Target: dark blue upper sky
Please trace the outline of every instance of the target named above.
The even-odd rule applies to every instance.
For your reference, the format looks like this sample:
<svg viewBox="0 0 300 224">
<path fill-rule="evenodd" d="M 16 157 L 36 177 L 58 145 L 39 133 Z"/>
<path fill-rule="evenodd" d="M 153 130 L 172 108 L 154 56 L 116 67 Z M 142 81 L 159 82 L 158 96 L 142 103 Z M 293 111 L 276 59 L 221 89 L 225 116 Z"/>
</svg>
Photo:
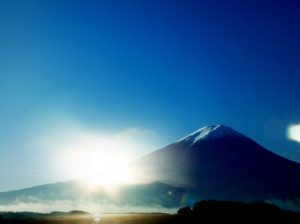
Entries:
<svg viewBox="0 0 300 224">
<path fill-rule="evenodd" d="M 286 139 L 286 128 L 290 123 L 300 123 L 300 5 L 298 1 L 239 0 L 235 1 L 160 1 L 153 0 L 105 1 L 42 1 L 2 0 L 0 6 L 0 178 L 7 180 L 6 184 L 0 185 L 0 190 L 49 181 L 41 176 L 48 168 L 41 166 L 43 153 L 32 150 L 32 144 L 50 125 L 53 130 L 58 131 L 65 121 L 75 121 L 90 128 L 114 133 L 132 127 L 155 132 L 157 142 L 151 146 L 163 146 L 205 125 L 219 123 L 225 124 L 251 137 L 266 147 L 291 159 L 300 161 L 300 144 Z M 17 176 L 19 180 L 9 179 L 12 175 Z M 20 164 L 19 168 L 12 168 L 14 163 Z M 53 180 L 60 177 L 53 173 Z"/>
</svg>

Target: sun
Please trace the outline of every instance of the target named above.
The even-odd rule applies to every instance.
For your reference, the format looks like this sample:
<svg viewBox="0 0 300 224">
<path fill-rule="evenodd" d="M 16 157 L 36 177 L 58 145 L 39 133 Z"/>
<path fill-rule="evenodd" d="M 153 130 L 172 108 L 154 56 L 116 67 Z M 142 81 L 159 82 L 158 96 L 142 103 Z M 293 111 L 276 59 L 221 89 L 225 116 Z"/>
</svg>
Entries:
<svg viewBox="0 0 300 224">
<path fill-rule="evenodd" d="M 80 141 L 80 143 L 72 146 L 67 155 L 65 155 L 66 159 L 66 166 L 70 175 L 71 176 L 79 180 L 83 183 L 90 189 L 94 189 L 98 187 L 103 187 L 108 190 L 112 190 L 117 186 L 134 182 L 134 175 L 130 165 L 133 159 L 129 149 L 131 145 L 127 142 L 123 142 L 117 139 L 110 139 L 98 137 L 92 137 L 91 136 Z"/>
<path fill-rule="evenodd" d="M 73 168 L 74 176 L 92 188 L 99 186 L 102 186 L 106 188 L 111 188 L 117 185 L 128 183 L 132 182 L 133 177 L 129 167 L 129 158 L 125 155 L 116 155 L 112 152 L 107 152 L 103 150 L 95 151 L 88 150 L 83 152 L 80 151 L 75 153 L 72 159 L 74 164 Z"/>
</svg>

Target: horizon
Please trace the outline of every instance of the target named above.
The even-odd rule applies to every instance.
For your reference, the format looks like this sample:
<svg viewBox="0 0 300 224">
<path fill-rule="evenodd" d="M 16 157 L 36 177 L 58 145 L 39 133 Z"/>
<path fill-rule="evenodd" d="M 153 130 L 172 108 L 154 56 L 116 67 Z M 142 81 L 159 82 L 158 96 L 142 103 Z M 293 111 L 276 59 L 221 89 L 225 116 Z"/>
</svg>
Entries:
<svg viewBox="0 0 300 224">
<path fill-rule="evenodd" d="M 291 1 L 205 1 L 201 2 L 189 1 L 101 1 L 39 1 L 5 0 L 0 2 L 0 27 L 3 33 L 0 37 L 0 180 L 0 192 L 77 178 L 89 183 L 91 188 L 100 184 L 110 187 L 121 182 L 133 182 L 131 172 L 125 168 L 131 161 L 174 142 L 204 126 L 221 123 L 247 136 L 269 150 L 290 160 L 300 162 L 300 107 L 299 103 L 300 85 L 299 65 L 300 61 L 300 20 L 299 15 L 300 3 Z M 111 173 L 104 172 L 109 168 Z"/>
<path fill-rule="evenodd" d="M 220 199 L 202 198 L 199 199 L 191 184 L 185 178 L 186 175 L 180 175 L 180 169 L 177 170 L 176 180 L 166 179 L 163 175 L 164 166 L 159 165 L 162 161 L 167 163 L 167 167 L 174 164 L 174 158 L 180 159 L 181 155 L 176 153 L 176 149 L 184 147 L 185 158 L 191 151 L 197 157 L 196 162 L 202 161 L 200 164 L 206 169 L 206 163 L 203 159 L 203 156 L 211 160 L 207 163 L 213 166 L 210 168 L 214 174 L 214 163 L 218 164 L 225 159 L 225 165 L 228 161 L 230 163 L 223 168 L 231 170 L 233 158 L 243 159 L 243 163 L 254 165 L 254 170 L 259 169 L 267 163 L 271 174 L 267 170 L 268 178 L 272 179 L 274 168 L 283 171 L 284 176 L 286 172 L 293 176 L 294 168 L 297 176 L 300 174 L 300 163 L 294 163 L 277 155 L 257 144 L 247 137 L 231 128 L 222 124 L 203 127 L 161 150 L 157 150 L 156 154 L 151 153 L 145 157 L 141 158 L 139 162 L 135 164 L 138 168 L 141 161 L 142 177 L 151 177 L 147 181 L 131 182 L 123 182 L 119 185 L 115 186 L 110 184 L 106 186 L 102 184 L 91 187 L 84 179 L 75 179 L 52 183 L 43 184 L 5 192 L 0 192 L 0 211 L 50 213 L 53 211 L 59 211 L 66 212 L 75 210 L 88 212 L 92 214 L 103 214 L 107 213 L 111 214 L 130 213 L 175 213 L 179 210 L 180 206 L 188 206 L 192 207 L 197 201 L 203 202 L 212 200 L 218 203 L 229 201 L 237 203 L 241 206 L 244 203 L 249 203 L 249 200 L 236 200 L 234 193 L 229 200 L 224 198 Z M 281 196 L 280 196 L 262 200 L 254 196 L 250 201 L 272 205 L 284 210 L 299 212 L 299 204 L 292 198 L 281 198 Z M 155 193 L 150 198 L 158 196 L 159 198 L 166 195 L 171 198 L 179 198 L 180 204 L 169 204 L 163 201 L 148 204 L 146 200 L 142 206 L 138 200 L 136 204 L 127 204 L 130 197 L 136 198 L 136 193 L 140 197 L 144 194 L 153 194 L 153 189 Z M 161 171 L 152 173 L 147 168 L 152 168 L 157 169 L 163 168 Z M 248 175 L 248 168 L 241 174 Z M 217 152 L 224 155 L 215 157 Z M 184 182 L 180 182 L 177 178 L 183 178 Z M 297 180 L 292 179 L 292 183 L 297 184 Z M 171 153 L 165 158 L 165 152 Z M 282 192 L 289 194 L 289 191 L 283 190 Z M 253 163 L 254 162 L 253 158 L 257 158 L 257 162 Z M 150 167 L 148 165 L 146 160 L 150 161 Z M 182 164 L 188 169 L 188 164 Z M 219 170 L 221 180 L 222 171 Z M 289 165 L 287 171 L 285 165 Z M 204 175 L 201 181 L 206 179 Z M 128 198 L 127 194 L 133 194 Z M 231 189 L 228 186 L 224 189 Z M 259 164 L 260 159 L 263 164 Z M 115 175 L 113 172 L 109 175 Z M 185 159 L 178 163 L 184 162 Z"/>
<path fill-rule="evenodd" d="M 68 179 L 59 180 L 55 180 L 51 182 L 43 183 L 32 185 L 20 187 L 15 189 L 11 189 L 2 191 L 0 191 L 0 193 L 23 190 L 46 185 L 50 185 L 60 183 L 77 182 L 84 185 L 85 184 L 83 180 L 82 182 L 82 179 L 77 177 L 72 177 Z M 206 129 L 212 127 L 217 127 L 221 126 L 230 129 L 238 134 L 241 134 L 248 138 L 250 137 L 246 135 L 245 135 L 237 130 L 236 130 L 233 128 L 224 124 L 218 123 L 219 124 L 207 125 L 202 127 L 194 131 L 175 141 L 161 147 L 161 148 L 148 152 L 148 155 L 149 154 L 158 150 L 165 147 L 169 146 L 169 145 L 179 141 L 181 141 L 194 134 L 204 129 Z M 270 151 L 288 160 L 296 162 L 300 164 L 299 161 L 296 161 L 285 157 L 265 147 L 254 140 L 257 143 L 269 151 Z M 134 159 L 138 159 L 143 157 L 147 155 L 147 154 L 144 154 L 139 157 L 135 157 Z M 207 133 L 201 137 L 201 139 L 204 138 Z M 140 183 L 129 183 L 134 185 Z M 210 129 L 209 132 L 211 131 Z"/>
</svg>

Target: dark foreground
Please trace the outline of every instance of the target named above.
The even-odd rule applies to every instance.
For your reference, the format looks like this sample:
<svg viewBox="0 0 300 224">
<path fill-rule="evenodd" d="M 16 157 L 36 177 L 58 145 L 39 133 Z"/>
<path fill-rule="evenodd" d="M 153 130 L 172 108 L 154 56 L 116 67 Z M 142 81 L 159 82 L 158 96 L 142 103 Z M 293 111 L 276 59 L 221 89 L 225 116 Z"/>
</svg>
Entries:
<svg viewBox="0 0 300 224">
<path fill-rule="evenodd" d="M 139 213 L 121 214 L 115 214 L 93 215 L 82 212 L 39 214 L 34 215 L 34 213 L 11 213 L 7 214 L 3 213 L 0 217 L 0 224 L 13 224 L 17 223 L 24 224 L 97 224 L 95 223 L 104 224 L 179 224 L 188 223 L 186 224 L 207 223 L 264 223 L 287 224 L 300 224 L 300 214 L 282 210 L 277 207 L 276 206 L 264 203 L 252 203 L 248 204 L 235 202 L 204 201 L 195 204 L 193 207 L 185 207 L 179 210 L 177 214 L 170 215 L 172 214 L 149 213 L 143 214 Z"/>
</svg>

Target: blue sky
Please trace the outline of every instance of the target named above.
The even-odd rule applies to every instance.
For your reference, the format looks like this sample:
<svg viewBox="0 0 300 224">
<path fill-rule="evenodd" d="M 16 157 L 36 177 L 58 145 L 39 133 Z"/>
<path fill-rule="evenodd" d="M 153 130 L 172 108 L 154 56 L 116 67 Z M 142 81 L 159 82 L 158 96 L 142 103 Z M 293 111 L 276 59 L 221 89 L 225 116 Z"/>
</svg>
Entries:
<svg viewBox="0 0 300 224">
<path fill-rule="evenodd" d="M 63 133 L 80 129 L 112 134 L 123 133 L 127 130 L 138 130 L 143 134 L 132 137 L 136 139 L 145 139 L 146 145 L 141 154 L 165 145 L 205 125 L 223 123 L 249 136 L 271 150 L 294 160 L 300 161 L 300 144 L 286 139 L 287 125 L 300 123 L 300 45 L 299 14 L 300 6 L 297 1 L 148 1 L 74 1 L 2 0 L 0 4 L 0 176 L 0 191 L 65 179 L 54 167 L 55 159 L 49 163 L 52 154 L 51 147 L 37 143 L 50 137 L 52 144 Z"/>
</svg>

